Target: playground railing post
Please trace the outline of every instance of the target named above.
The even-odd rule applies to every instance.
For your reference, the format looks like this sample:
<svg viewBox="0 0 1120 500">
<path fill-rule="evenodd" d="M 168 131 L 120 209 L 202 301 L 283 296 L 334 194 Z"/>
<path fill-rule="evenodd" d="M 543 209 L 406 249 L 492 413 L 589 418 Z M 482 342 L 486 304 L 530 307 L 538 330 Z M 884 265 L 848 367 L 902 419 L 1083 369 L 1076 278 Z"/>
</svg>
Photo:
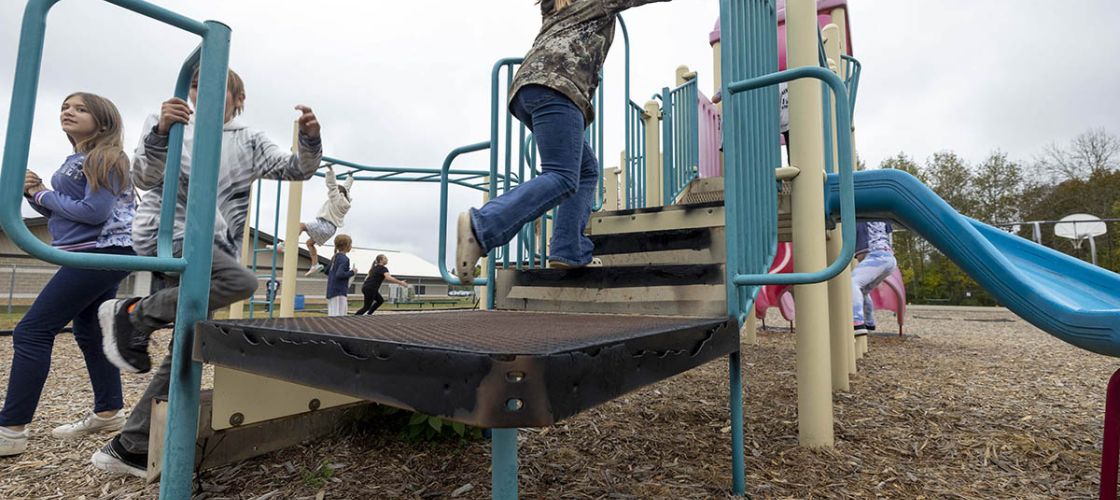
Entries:
<svg viewBox="0 0 1120 500">
<path fill-rule="evenodd" d="M 849 387 L 848 355 L 853 350 L 851 273 L 849 265 L 842 272 L 828 281 L 830 332 L 831 372 L 833 390 L 848 391 Z M 840 57 L 839 31 L 837 25 L 831 24 L 823 29 L 825 53 L 829 61 L 838 61 Z M 830 232 L 827 244 L 828 262 L 839 258 L 842 245 L 840 237 L 840 225 Z M 835 120 L 830 120 L 827 125 L 831 149 L 824 154 L 831 156 L 833 165 L 838 165 L 838 139 Z M 836 106 L 836 99 L 828 99 L 829 105 Z M 830 116 L 837 116 L 834 110 Z"/>
<path fill-rule="evenodd" d="M 644 156 L 645 160 L 645 186 L 643 206 L 648 207 L 662 206 L 662 162 L 660 138 L 661 130 L 660 121 L 662 117 L 660 107 L 656 101 L 651 100 L 646 102 L 642 119 L 644 124 L 645 140 Z"/>
<path fill-rule="evenodd" d="M 800 175 L 792 181 L 793 219 L 793 245 L 795 273 L 810 272 L 823 268 L 827 265 L 825 245 L 824 204 L 822 184 L 825 175 L 821 160 L 824 156 L 822 99 L 820 82 L 796 80 L 789 83 L 790 108 L 791 164 L 801 169 Z M 801 445 L 809 447 L 831 447 L 834 441 L 828 303 L 828 286 L 824 283 L 796 284 L 794 293 L 797 312 L 797 372 L 799 437 Z M 787 43 L 788 68 L 819 65 L 817 13 L 815 0 L 788 0 L 786 7 Z"/>
<path fill-rule="evenodd" d="M 287 182 L 288 192 L 288 201 L 284 241 L 285 247 L 281 279 L 280 309 L 279 318 L 290 318 L 295 316 L 295 299 L 298 283 L 298 262 L 300 250 L 299 239 L 299 221 L 302 205 L 302 181 Z M 292 144 L 293 152 L 298 152 L 298 120 L 293 125 L 293 140 Z M 314 267 L 318 262 L 311 262 L 310 265 Z"/>
</svg>

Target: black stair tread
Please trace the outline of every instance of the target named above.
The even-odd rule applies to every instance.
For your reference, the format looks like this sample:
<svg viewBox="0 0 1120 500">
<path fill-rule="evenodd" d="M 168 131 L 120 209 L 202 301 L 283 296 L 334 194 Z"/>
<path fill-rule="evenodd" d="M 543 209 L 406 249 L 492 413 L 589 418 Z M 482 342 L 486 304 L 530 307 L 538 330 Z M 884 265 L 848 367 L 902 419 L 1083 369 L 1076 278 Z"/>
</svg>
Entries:
<svg viewBox="0 0 1120 500">
<path fill-rule="evenodd" d="M 721 200 L 708 202 L 684 205 L 671 205 L 651 207 L 637 208 L 595 212 L 591 214 L 591 218 L 614 216 L 621 216 L 656 213 L 677 210 L 698 210 L 724 206 L 724 202 Z"/>
<path fill-rule="evenodd" d="M 484 427 L 545 426 L 636 389 L 739 350 L 737 323 L 726 318 L 696 318 L 599 314 L 574 314 L 507 311 L 457 311 L 447 312 L 316 318 L 204 321 L 195 328 L 202 361 L 364 398 Z M 520 401 L 521 410 L 509 410 L 510 400 Z"/>
<path fill-rule="evenodd" d="M 713 285 L 725 283 L 724 266 L 720 264 L 655 264 L 650 265 L 587 267 L 572 269 L 526 269 L 513 273 L 513 286 L 590 287 L 603 288 L 708 284 Z"/>
<path fill-rule="evenodd" d="M 701 250 L 709 248 L 712 241 L 711 228 L 687 228 L 617 234 L 593 234 L 588 236 L 594 245 L 594 255 L 610 255 L 675 250 Z"/>
</svg>

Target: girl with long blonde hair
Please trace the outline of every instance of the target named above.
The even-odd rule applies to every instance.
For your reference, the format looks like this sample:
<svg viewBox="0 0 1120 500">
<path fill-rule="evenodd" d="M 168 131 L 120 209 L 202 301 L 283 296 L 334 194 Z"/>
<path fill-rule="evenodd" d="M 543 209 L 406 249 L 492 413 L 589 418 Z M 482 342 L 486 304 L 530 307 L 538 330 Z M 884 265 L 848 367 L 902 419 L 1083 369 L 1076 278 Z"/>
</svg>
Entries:
<svg viewBox="0 0 1120 500">
<path fill-rule="evenodd" d="M 97 316 L 98 306 L 115 297 L 120 282 L 129 272 L 62 267 L 48 282 L 13 332 L 14 353 L 4 405 L 0 413 L 0 456 L 21 454 L 26 450 L 29 433 L 25 426 L 32 421 L 48 373 L 55 335 L 68 323 L 73 322 L 73 335 L 83 354 L 94 393 L 94 404 L 91 412 L 75 422 L 56 427 L 52 432 L 55 437 L 68 438 L 118 430 L 124 423 L 123 400 L 119 370 L 102 353 L 102 335 Z M 53 246 L 67 251 L 132 255 L 131 227 L 135 208 L 135 197 L 129 181 L 129 161 L 121 146 L 123 138 L 120 113 L 112 102 L 94 94 L 79 92 L 66 97 L 60 109 L 60 125 L 74 149 L 51 178 L 52 189 L 48 189 L 34 172 L 28 171 L 25 181 L 25 196 L 32 207 L 47 218 Z"/>
<path fill-rule="evenodd" d="M 570 268 L 602 265 L 592 256 L 593 244 L 583 233 L 592 208 L 599 175 L 599 164 L 584 136 L 584 130 L 594 119 L 593 97 L 599 83 L 599 74 L 613 39 L 617 14 L 629 8 L 663 0 L 538 0 L 542 17 L 542 28 L 514 77 L 509 93 L 509 111 L 532 131 L 540 154 L 542 174 L 478 208 L 459 214 L 457 231 L 456 272 L 463 284 L 472 284 L 477 261 L 488 252 L 509 242 L 526 223 L 559 205 L 550 248 L 549 267 Z"/>
</svg>

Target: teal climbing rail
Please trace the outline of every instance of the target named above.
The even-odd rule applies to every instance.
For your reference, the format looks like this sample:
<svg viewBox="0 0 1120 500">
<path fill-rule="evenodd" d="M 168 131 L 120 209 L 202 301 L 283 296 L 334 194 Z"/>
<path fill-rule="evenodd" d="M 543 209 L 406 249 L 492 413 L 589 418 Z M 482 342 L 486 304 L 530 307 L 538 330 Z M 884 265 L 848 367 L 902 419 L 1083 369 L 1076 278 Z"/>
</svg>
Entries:
<svg viewBox="0 0 1120 500">
<path fill-rule="evenodd" d="M 191 179 L 188 186 L 185 230 L 182 257 L 172 257 L 167 233 L 172 231 L 173 225 L 161 225 L 162 249 L 155 257 L 122 256 L 64 252 L 36 239 L 23 222 L 20 209 L 23 182 L 26 171 L 44 45 L 47 13 L 59 0 L 29 0 L 22 23 L 3 162 L 0 168 L 0 226 L 18 246 L 32 256 L 61 265 L 75 267 L 158 271 L 180 273 L 182 277 L 174 333 L 169 401 L 169 419 L 165 436 L 163 478 L 160 487 L 160 497 L 166 499 L 190 498 L 198 415 L 201 366 L 190 359 L 194 323 L 206 318 L 221 143 L 230 35 L 229 27 L 214 21 L 199 22 L 141 0 L 104 0 L 109 3 L 198 35 L 202 39 L 200 48 L 186 60 L 174 90 L 184 98 L 195 60 L 201 64 L 195 120 Z M 175 137 L 182 137 L 182 124 L 171 127 Z M 166 175 L 178 174 L 169 162 Z"/>
<path fill-rule="evenodd" d="M 625 202 L 623 206 L 628 209 L 645 207 L 646 182 L 645 135 L 644 109 L 634 101 L 629 101 L 625 118 L 627 126 L 626 149 L 626 163 L 623 167 L 625 174 L 625 180 L 623 190 Z"/>
<path fill-rule="evenodd" d="M 448 197 L 449 183 L 447 177 L 451 166 L 457 157 L 463 154 L 491 149 L 491 142 L 486 141 L 463 146 L 453 149 L 446 157 L 441 170 L 439 220 L 438 263 L 441 275 L 446 282 L 453 285 L 461 285 L 459 278 L 450 274 L 447 262 Z M 489 278 L 476 278 L 473 283 L 480 286 L 488 284 Z M 486 276 L 493 276 L 491 269 Z M 489 185 L 493 186 L 495 182 L 491 181 Z M 491 268 L 493 263 L 490 259 Z"/>
<path fill-rule="evenodd" d="M 741 285 L 795 284 L 814 283 L 825 281 L 835 276 L 848 266 L 853 257 L 855 241 L 854 228 L 854 193 L 852 181 L 851 125 L 847 92 L 840 78 L 830 71 L 819 67 L 801 67 L 729 84 L 728 89 L 732 97 L 737 93 L 769 86 L 802 78 L 814 78 L 820 80 L 829 86 L 833 93 L 836 103 L 838 165 L 841 207 L 841 221 L 850 223 L 843 224 L 841 229 L 843 245 L 840 254 L 827 268 L 818 271 L 805 273 L 771 274 L 738 274 L 733 277 L 733 284 Z"/>
<path fill-rule="evenodd" d="M 673 204 L 689 183 L 699 176 L 699 104 L 696 77 L 672 89 L 663 88 L 662 99 L 664 108 L 662 137 L 663 145 L 663 205 Z"/>
</svg>

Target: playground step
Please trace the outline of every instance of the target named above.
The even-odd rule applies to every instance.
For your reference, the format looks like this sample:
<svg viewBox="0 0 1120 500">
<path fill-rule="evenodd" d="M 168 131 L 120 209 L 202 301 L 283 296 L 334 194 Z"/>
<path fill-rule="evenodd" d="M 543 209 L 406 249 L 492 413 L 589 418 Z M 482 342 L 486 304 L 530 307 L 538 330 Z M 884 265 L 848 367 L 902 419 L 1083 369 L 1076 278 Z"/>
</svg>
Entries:
<svg viewBox="0 0 1120 500">
<path fill-rule="evenodd" d="M 723 264 L 681 264 L 673 265 L 621 266 L 564 270 L 552 269 L 517 270 L 513 269 L 498 270 L 495 291 L 495 305 L 496 309 L 590 313 L 643 314 L 704 317 L 720 317 L 726 314 L 725 270 Z"/>
<path fill-rule="evenodd" d="M 626 234 L 681 229 L 720 227 L 724 225 L 723 201 L 716 201 L 707 203 L 688 205 L 679 205 L 597 212 L 591 215 L 586 233 L 592 235 L 615 234 Z"/>
<path fill-rule="evenodd" d="M 623 236 L 600 234 L 591 235 L 590 238 L 594 244 L 594 255 L 602 260 L 604 266 L 633 266 L 688 263 L 693 264 L 721 264 L 726 262 L 726 244 L 724 227 L 702 227 L 694 228 L 661 230 L 627 234 Z"/>
<path fill-rule="evenodd" d="M 457 311 L 453 312 L 259 320 L 201 321 L 195 329 L 201 361 L 382 403 L 485 428 L 545 427 L 629 392 L 739 351 L 739 329 L 723 315 L 706 318 L 499 311 Z"/>
</svg>

